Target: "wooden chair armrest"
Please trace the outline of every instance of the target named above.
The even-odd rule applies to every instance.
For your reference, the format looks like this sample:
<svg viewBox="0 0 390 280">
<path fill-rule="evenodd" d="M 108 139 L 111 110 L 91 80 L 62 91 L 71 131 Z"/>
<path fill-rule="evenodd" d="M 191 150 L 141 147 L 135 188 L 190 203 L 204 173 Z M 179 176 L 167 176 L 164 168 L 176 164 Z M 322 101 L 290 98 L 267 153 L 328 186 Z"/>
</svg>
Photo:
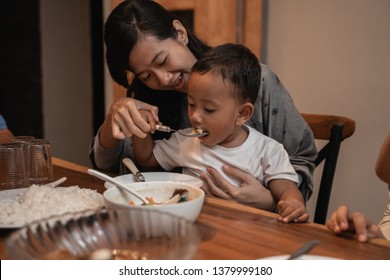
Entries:
<svg viewBox="0 0 390 280">
<path fill-rule="evenodd" d="M 337 123 L 340 123 L 344 125 L 342 136 L 343 140 L 351 136 L 354 132 L 356 128 L 356 123 L 354 120 L 347 117 L 334 115 L 329 115 L 313 114 L 303 113 L 301 114 L 312 130 L 315 138 L 316 139 L 329 140 L 332 126 Z"/>
</svg>

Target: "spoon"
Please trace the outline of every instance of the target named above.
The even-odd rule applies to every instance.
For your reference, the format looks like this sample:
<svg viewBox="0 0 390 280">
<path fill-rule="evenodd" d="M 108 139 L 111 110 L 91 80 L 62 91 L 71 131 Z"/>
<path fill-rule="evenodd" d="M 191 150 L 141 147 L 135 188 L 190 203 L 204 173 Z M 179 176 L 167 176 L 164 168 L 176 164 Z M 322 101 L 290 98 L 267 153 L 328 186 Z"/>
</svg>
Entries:
<svg viewBox="0 0 390 280">
<path fill-rule="evenodd" d="M 88 169 L 88 173 L 102 180 L 113 184 L 119 188 L 131 194 L 140 200 L 144 204 L 149 204 L 149 201 L 145 198 L 135 191 L 129 188 L 125 185 L 113 178 L 103 173 L 96 170 L 90 169 Z"/>
<path fill-rule="evenodd" d="M 141 182 L 145 182 L 145 178 L 141 172 L 138 169 L 134 163 L 130 158 L 124 158 L 122 161 L 125 165 L 132 173 L 137 180 L 137 181 Z"/>
<path fill-rule="evenodd" d="M 188 128 L 179 130 L 175 130 L 167 126 L 160 124 L 156 125 L 156 131 L 167 132 L 177 132 L 182 135 L 188 137 L 200 137 L 208 135 L 208 132 L 201 129 L 193 128 Z"/>
<path fill-rule="evenodd" d="M 51 187 L 53 188 L 58 186 L 62 183 L 68 179 L 65 177 L 63 177 L 55 181 L 45 184 L 43 185 Z"/>
<path fill-rule="evenodd" d="M 307 242 L 292 253 L 290 255 L 287 259 L 288 260 L 293 260 L 297 259 L 308 252 L 320 243 L 320 241 L 315 239 Z"/>
<path fill-rule="evenodd" d="M 173 196 L 169 199 L 165 201 L 155 201 L 151 202 L 135 191 L 129 188 L 125 185 L 113 178 L 107 175 L 96 170 L 90 169 L 88 169 L 88 173 L 102 180 L 110 183 L 113 184 L 119 188 L 131 194 L 137 198 L 141 201 L 143 205 L 150 205 L 157 204 L 155 205 L 166 204 L 171 204 L 178 203 L 182 197 L 182 195 L 174 193 L 175 195 Z"/>
</svg>

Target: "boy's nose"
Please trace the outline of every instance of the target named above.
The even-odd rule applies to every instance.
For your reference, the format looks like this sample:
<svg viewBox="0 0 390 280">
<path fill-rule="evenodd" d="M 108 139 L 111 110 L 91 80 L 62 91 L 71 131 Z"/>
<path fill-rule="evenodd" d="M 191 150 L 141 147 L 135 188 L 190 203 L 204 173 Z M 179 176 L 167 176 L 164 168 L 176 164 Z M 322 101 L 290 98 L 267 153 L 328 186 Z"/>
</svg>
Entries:
<svg viewBox="0 0 390 280">
<path fill-rule="evenodd" d="M 191 124 L 192 122 L 193 126 L 197 126 L 201 124 L 203 120 L 200 112 L 198 111 L 200 110 L 195 110 L 197 111 L 193 111 L 190 116 Z"/>
</svg>

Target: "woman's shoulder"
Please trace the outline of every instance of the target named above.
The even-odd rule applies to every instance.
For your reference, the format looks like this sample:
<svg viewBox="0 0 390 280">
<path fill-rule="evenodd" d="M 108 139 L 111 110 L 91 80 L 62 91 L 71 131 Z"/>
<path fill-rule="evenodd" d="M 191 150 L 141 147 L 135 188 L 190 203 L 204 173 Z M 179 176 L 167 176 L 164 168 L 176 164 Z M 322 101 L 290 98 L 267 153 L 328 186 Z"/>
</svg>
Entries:
<svg viewBox="0 0 390 280">
<path fill-rule="evenodd" d="M 263 83 L 264 81 L 268 81 L 269 82 L 274 81 L 278 83 L 280 83 L 280 82 L 276 74 L 268 65 L 260 63 L 261 69 L 261 74 Z"/>
</svg>

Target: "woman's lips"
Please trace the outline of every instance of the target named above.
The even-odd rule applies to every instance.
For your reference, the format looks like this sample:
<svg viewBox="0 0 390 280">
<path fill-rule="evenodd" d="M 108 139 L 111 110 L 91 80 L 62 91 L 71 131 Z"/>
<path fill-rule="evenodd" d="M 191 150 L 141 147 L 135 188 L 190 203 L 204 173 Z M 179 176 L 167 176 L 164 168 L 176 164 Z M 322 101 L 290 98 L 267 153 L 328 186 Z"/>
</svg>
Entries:
<svg viewBox="0 0 390 280">
<path fill-rule="evenodd" d="M 183 73 L 181 73 L 178 77 L 174 84 L 173 83 L 173 87 L 174 89 L 180 91 L 178 90 L 183 90 L 185 86 L 185 82 Z"/>
</svg>

